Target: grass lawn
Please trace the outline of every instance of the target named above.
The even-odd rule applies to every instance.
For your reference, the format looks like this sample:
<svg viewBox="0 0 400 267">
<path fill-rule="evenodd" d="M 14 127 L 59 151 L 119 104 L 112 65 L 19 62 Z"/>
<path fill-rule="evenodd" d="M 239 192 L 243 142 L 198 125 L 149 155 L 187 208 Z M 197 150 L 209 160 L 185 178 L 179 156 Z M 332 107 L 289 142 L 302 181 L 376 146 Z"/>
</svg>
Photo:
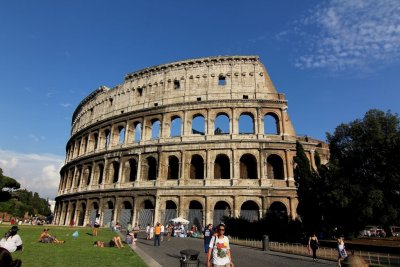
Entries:
<svg viewBox="0 0 400 267">
<path fill-rule="evenodd" d="M 91 235 L 92 230 L 89 228 L 73 228 L 45 226 L 25 226 L 21 225 L 19 233 L 23 242 L 24 247 L 23 251 L 19 251 L 12 253 L 13 259 L 21 259 L 24 267 L 64 267 L 72 267 L 76 266 L 83 267 L 99 267 L 114 266 L 118 267 L 125 266 L 133 266 L 138 267 L 147 265 L 125 244 L 124 248 L 120 249 L 114 248 L 101 248 L 92 246 L 95 240 L 108 241 L 116 234 L 107 229 L 99 229 L 99 235 L 95 237 Z M 39 235 L 45 227 L 50 229 L 49 233 L 58 239 L 67 241 L 63 244 L 44 244 L 38 242 Z M 0 237 L 10 229 L 11 225 L 0 225 Z M 76 238 L 72 237 L 72 233 L 77 229 L 80 235 Z"/>
</svg>

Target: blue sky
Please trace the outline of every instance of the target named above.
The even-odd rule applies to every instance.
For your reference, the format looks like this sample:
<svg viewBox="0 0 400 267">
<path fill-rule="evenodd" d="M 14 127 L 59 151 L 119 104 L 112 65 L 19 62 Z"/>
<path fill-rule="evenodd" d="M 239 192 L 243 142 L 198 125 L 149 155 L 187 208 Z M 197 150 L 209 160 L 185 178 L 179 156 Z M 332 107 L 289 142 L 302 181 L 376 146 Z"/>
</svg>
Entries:
<svg viewBox="0 0 400 267">
<path fill-rule="evenodd" d="M 69 137 L 71 116 L 75 108 L 83 98 L 101 85 L 112 87 L 122 82 L 125 74 L 150 66 L 192 58 L 220 55 L 259 55 L 278 91 L 286 94 L 291 119 L 298 134 L 306 135 L 325 140 L 325 132 L 332 132 L 338 124 L 362 117 L 367 110 L 375 108 L 399 113 L 400 55 L 400 2 L 396 0 L 367 0 L 299 1 L 295 0 L 267 1 L 124 1 L 120 0 L 108 1 L 24 1 L 0 1 L 0 86 L 1 90 L 0 107 L 1 118 L 0 145 L 0 166 L 6 174 L 15 178 L 30 190 L 38 191 L 42 195 L 54 198 L 58 184 L 58 171 L 65 156 L 65 145 Z"/>
</svg>

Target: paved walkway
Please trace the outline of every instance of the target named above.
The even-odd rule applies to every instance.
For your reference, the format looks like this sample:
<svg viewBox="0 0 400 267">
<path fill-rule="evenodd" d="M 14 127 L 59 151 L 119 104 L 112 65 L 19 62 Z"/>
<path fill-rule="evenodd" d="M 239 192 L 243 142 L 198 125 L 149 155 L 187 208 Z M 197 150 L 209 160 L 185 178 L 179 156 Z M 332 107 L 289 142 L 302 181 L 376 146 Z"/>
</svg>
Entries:
<svg viewBox="0 0 400 267">
<path fill-rule="evenodd" d="M 192 249 L 200 251 L 200 266 L 205 266 L 206 260 L 206 255 L 203 248 L 203 240 L 192 238 L 172 238 L 171 241 L 163 241 L 160 247 L 153 246 L 153 241 L 139 238 L 137 242 L 136 248 L 133 248 L 146 263 L 151 267 L 165 266 L 170 267 L 179 267 L 180 251 L 186 249 Z M 231 245 L 232 257 L 236 267 L 258 267 L 263 266 L 282 267 L 313 266 L 317 267 L 322 266 L 336 266 L 335 262 L 322 260 L 314 263 L 310 257 L 301 256 L 270 251 L 266 252 L 261 250 L 237 245 Z"/>
</svg>

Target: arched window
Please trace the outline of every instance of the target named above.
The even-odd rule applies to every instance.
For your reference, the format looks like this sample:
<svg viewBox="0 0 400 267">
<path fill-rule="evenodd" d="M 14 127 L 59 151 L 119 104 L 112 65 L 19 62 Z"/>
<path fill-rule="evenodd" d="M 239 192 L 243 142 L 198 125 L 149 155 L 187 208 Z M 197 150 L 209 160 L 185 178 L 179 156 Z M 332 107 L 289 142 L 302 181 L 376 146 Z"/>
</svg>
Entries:
<svg viewBox="0 0 400 267">
<path fill-rule="evenodd" d="M 258 178 L 257 173 L 257 162 L 254 156 L 250 154 L 244 154 L 240 159 L 240 178 L 243 179 L 256 179 Z"/>
<path fill-rule="evenodd" d="M 90 185 L 91 180 L 89 179 L 91 179 L 92 167 L 89 166 L 89 168 L 88 166 L 85 172 L 86 172 L 85 176 L 86 174 L 86 184 L 87 186 Z"/>
<path fill-rule="evenodd" d="M 179 161 L 177 157 L 172 155 L 173 156 L 169 156 L 168 161 L 168 171 L 167 178 L 168 180 L 172 180 L 179 179 Z"/>
<path fill-rule="evenodd" d="M 214 165 L 214 179 L 230 179 L 230 161 L 228 157 L 228 156 L 221 154 L 216 157 Z"/>
<path fill-rule="evenodd" d="M 190 167 L 190 178 L 193 179 L 204 179 L 204 162 L 203 158 L 199 155 L 195 155 L 193 156 L 192 157 Z"/>
<path fill-rule="evenodd" d="M 110 178 L 112 178 L 112 183 L 114 183 L 118 182 L 119 168 L 119 163 L 116 161 L 114 161 L 110 166 Z"/>
<path fill-rule="evenodd" d="M 125 137 L 125 128 L 121 126 L 118 127 L 119 133 L 119 143 L 120 145 L 124 143 Z"/>
<path fill-rule="evenodd" d="M 189 208 L 188 218 L 189 222 L 189 228 L 190 228 L 194 225 L 199 229 L 201 229 L 203 225 L 203 207 L 201 203 L 197 201 L 193 200 L 194 201 L 190 201 Z"/>
<path fill-rule="evenodd" d="M 218 114 L 215 120 L 214 126 L 214 133 L 215 135 L 228 134 L 230 133 L 230 125 L 229 118 L 226 114 L 222 113 L 220 114 Z"/>
<path fill-rule="evenodd" d="M 93 134 L 94 138 L 94 148 L 92 149 L 96 150 L 98 147 L 99 136 L 98 133 L 95 133 Z"/>
<path fill-rule="evenodd" d="M 278 135 L 280 131 L 279 130 L 279 121 L 278 117 L 274 114 L 273 113 L 269 113 L 264 116 L 264 134 L 269 134 Z"/>
<path fill-rule="evenodd" d="M 250 113 L 242 113 L 239 118 L 239 134 L 254 134 L 254 119 L 252 114 Z"/>
<path fill-rule="evenodd" d="M 215 204 L 213 214 L 213 224 L 216 225 L 217 225 L 224 222 L 224 217 L 230 217 L 231 215 L 231 210 L 230 206 L 227 202 L 223 201 L 219 201 Z"/>
<path fill-rule="evenodd" d="M 137 161 L 134 159 L 130 159 L 129 162 L 129 182 L 131 182 L 136 181 L 137 175 Z"/>
<path fill-rule="evenodd" d="M 203 135 L 205 134 L 205 120 L 203 115 L 199 114 L 198 114 L 194 116 L 192 122 L 192 134 L 196 134 Z"/>
<path fill-rule="evenodd" d="M 138 142 L 141 141 L 142 131 L 142 124 L 140 123 L 136 123 L 135 126 L 134 138 L 134 142 Z"/>
<path fill-rule="evenodd" d="M 181 118 L 177 116 L 176 117 L 172 117 L 171 123 L 170 134 L 171 137 L 180 136 L 181 136 Z"/>
<path fill-rule="evenodd" d="M 288 214 L 286 206 L 281 202 L 277 201 L 272 203 L 267 211 L 267 213 L 270 217 L 271 215 L 281 220 L 283 220 L 287 221 L 288 219 Z"/>
<path fill-rule="evenodd" d="M 75 177 L 76 177 L 76 180 L 75 187 L 79 187 L 80 186 L 82 171 L 82 169 L 78 169 L 78 170 Z"/>
<path fill-rule="evenodd" d="M 253 201 L 247 201 L 242 204 L 240 213 L 240 217 L 247 220 L 251 222 L 255 221 L 259 219 L 259 207 L 257 203 Z"/>
<path fill-rule="evenodd" d="M 102 184 L 103 180 L 104 170 L 104 166 L 103 164 L 99 164 L 98 167 L 98 184 Z"/>
<path fill-rule="evenodd" d="M 105 143 L 105 148 L 107 148 L 109 146 L 110 142 L 110 131 L 111 130 L 107 129 L 104 131 Z"/>
<path fill-rule="evenodd" d="M 159 139 L 160 135 L 160 121 L 157 119 L 153 120 L 152 121 L 151 131 L 152 135 L 151 138 L 154 139 Z"/>
<path fill-rule="evenodd" d="M 278 179 L 283 180 L 284 178 L 284 171 L 283 162 L 280 156 L 276 155 L 269 155 L 267 159 L 267 175 L 269 179 Z"/>
<path fill-rule="evenodd" d="M 143 166 L 144 168 L 144 175 L 143 177 L 147 180 L 156 180 L 157 176 L 157 161 L 154 157 L 150 156 L 148 157 L 147 157 L 145 166 Z"/>
</svg>

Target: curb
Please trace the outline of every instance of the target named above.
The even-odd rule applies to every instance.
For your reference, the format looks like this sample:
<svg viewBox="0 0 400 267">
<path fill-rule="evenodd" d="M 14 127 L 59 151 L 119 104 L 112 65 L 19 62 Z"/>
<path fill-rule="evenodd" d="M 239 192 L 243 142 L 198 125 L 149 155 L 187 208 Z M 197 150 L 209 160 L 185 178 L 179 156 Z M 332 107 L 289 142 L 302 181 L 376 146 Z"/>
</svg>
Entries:
<svg viewBox="0 0 400 267">
<path fill-rule="evenodd" d="M 135 244 L 136 245 L 130 245 L 130 247 L 145 263 L 150 267 L 162 267 L 162 265 L 161 265 L 146 253 Z"/>
</svg>

